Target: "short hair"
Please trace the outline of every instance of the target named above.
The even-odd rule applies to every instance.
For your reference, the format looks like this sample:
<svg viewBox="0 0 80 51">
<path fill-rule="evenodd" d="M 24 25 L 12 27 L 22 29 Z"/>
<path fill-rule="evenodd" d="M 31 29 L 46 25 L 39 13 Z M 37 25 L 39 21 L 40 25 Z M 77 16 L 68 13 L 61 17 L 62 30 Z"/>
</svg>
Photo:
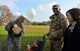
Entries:
<svg viewBox="0 0 80 51">
<path fill-rule="evenodd" d="M 69 9 L 66 13 L 66 16 L 68 12 L 69 12 L 74 21 L 78 21 L 79 20 L 80 10 L 79 12 L 80 9 L 78 8 L 71 8 L 73 9 Z"/>
</svg>

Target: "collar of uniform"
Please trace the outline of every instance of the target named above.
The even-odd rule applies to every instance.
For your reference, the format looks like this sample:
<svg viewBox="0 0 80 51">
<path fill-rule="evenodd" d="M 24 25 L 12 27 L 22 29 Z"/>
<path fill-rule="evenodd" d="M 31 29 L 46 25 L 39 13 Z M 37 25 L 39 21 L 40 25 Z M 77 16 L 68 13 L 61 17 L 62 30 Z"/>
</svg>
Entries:
<svg viewBox="0 0 80 51">
<path fill-rule="evenodd" d="M 61 13 L 60 11 L 58 15 L 52 14 L 54 15 L 50 16 L 50 19 L 55 19 L 54 16 L 58 17 Z"/>
</svg>

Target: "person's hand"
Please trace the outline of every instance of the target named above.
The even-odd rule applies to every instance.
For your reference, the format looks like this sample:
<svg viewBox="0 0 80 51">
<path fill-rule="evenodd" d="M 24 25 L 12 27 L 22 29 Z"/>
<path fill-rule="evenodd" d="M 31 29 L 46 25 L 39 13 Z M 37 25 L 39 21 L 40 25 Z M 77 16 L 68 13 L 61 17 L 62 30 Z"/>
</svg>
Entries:
<svg viewBox="0 0 80 51">
<path fill-rule="evenodd" d="M 51 40 L 51 36 L 53 36 L 49 33 L 45 34 L 47 35 L 50 40 Z"/>
<path fill-rule="evenodd" d="M 49 34 L 49 36 L 48 36 L 50 40 L 56 38 L 57 38 L 57 34 Z"/>
<path fill-rule="evenodd" d="M 45 34 L 49 37 L 50 33 Z"/>
</svg>

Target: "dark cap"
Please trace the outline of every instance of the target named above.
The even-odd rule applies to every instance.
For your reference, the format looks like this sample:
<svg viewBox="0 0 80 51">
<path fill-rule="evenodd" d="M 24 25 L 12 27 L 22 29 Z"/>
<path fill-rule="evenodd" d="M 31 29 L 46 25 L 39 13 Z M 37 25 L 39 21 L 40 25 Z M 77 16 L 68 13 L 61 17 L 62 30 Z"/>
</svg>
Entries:
<svg viewBox="0 0 80 51">
<path fill-rule="evenodd" d="M 25 18 L 25 17 L 21 15 L 20 15 L 19 19 L 23 20 L 24 22 Z"/>
</svg>

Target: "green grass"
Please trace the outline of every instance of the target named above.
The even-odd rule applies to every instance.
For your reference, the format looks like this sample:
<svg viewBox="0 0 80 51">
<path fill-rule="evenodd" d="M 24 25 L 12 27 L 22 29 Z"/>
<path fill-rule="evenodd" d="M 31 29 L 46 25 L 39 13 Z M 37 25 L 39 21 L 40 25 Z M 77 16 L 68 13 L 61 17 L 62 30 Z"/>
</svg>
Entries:
<svg viewBox="0 0 80 51">
<path fill-rule="evenodd" d="M 43 35 L 47 33 L 48 33 L 49 29 L 49 26 L 26 26 L 25 24 L 25 32 L 21 39 L 21 50 L 23 51 L 27 51 L 27 43 L 24 43 L 24 41 L 28 41 L 29 44 L 33 45 L 33 42 L 38 39 L 41 40 Z M 5 32 L 4 26 L 0 26 L 0 40 L 1 40 L 3 44 L 3 48 L 5 48 L 6 44 L 5 46 L 6 42 L 5 44 L 7 38 L 7 34 L 8 34 L 6 30 Z M 44 51 L 49 51 L 49 40 L 47 40 L 45 46 Z"/>
</svg>

